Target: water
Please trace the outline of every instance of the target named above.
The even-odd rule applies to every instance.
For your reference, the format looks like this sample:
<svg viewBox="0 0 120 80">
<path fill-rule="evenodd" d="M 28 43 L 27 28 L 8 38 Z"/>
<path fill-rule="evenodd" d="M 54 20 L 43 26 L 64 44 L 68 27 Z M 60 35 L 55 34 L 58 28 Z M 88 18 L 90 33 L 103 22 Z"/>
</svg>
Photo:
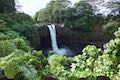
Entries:
<svg viewBox="0 0 120 80">
<path fill-rule="evenodd" d="M 51 40 L 51 41 L 53 52 L 55 52 L 59 54 L 66 55 L 70 53 L 70 50 L 68 50 L 64 48 L 58 48 L 56 36 L 56 32 L 55 25 L 53 24 L 49 25 L 47 25 L 49 29 Z"/>
<path fill-rule="evenodd" d="M 49 30 L 50 32 L 51 40 L 53 51 L 55 51 L 59 50 L 58 47 L 56 38 L 56 34 L 55 25 L 48 25 Z"/>
</svg>

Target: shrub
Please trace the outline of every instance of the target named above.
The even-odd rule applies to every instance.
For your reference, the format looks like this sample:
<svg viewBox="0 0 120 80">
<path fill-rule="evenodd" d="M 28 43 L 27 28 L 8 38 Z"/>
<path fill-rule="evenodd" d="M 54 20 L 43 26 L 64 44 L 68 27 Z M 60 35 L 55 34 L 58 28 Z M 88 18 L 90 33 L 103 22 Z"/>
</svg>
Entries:
<svg viewBox="0 0 120 80">
<path fill-rule="evenodd" d="M 119 30 L 115 32 L 116 38 L 105 44 L 103 50 L 98 48 L 93 45 L 89 45 L 84 48 L 82 52 L 82 54 L 77 55 L 71 58 L 72 57 L 67 57 L 62 55 L 54 54 L 49 56 L 48 59 L 48 65 L 46 65 L 45 70 L 45 74 L 53 77 L 58 79 L 59 80 L 77 80 L 81 78 L 84 78 L 88 80 L 95 80 L 99 77 L 102 76 L 110 78 L 112 80 L 118 80 L 120 75 L 120 69 L 119 65 L 120 54 L 119 56 L 120 50 L 120 33 L 119 35 L 120 29 L 117 29 Z"/>
<path fill-rule="evenodd" d="M 0 31 L 3 31 L 6 27 L 6 22 L 3 21 L 5 20 L 0 19 Z"/>
<path fill-rule="evenodd" d="M 35 35 L 36 31 L 37 31 L 33 21 L 31 17 L 28 15 L 24 13 L 17 13 L 13 15 L 4 14 L 0 14 L 0 19 L 4 20 L 7 24 L 6 25 L 8 29 L 9 27 L 9 30 L 16 31 L 11 33 L 13 33 L 17 32 L 20 36 L 23 36 L 27 38 L 27 40 L 29 40 L 32 44 L 32 42 L 34 38 L 33 38 Z"/>
<path fill-rule="evenodd" d="M 8 39 L 8 36 L 3 33 L 0 32 L 0 40 L 4 40 Z"/>
<path fill-rule="evenodd" d="M 11 41 L 16 45 L 17 49 L 20 49 L 27 52 L 32 50 L 32 48 L 30 48 L 29 44 L 26 43 L 24 39 L 20 38 L 16 38 Z"/>
<path fill-rule="evenodd" d="M 109 21 L 105 26 L 104 24 L 103 28 L 105 31 L 106 32 L 110 34 L 111 36 L 118 28 L 119 26 L 120 28 L 120 23 L 116 21 Z"/>
<path fill-rule="evenodd" d="M 41 61 L 43 60 L 39 58 L 41 60 L 38 60 L 38 57 L 33 55 L 33 53 L 29 52 L 27 53 L 21 50 L 15 50 L 15 51 L 8 55 L 8 56 L 1 58 L 0 59 L 0 63 L 1 61 L 0 65 L 0 69 L 2 69 L 4 73 L 3 73 L 8 79 L 23 80 L 39 80 L 40 78 L 40 74 L 37 73 L 41 72 L 42 75 L 42 73 L 43 67 L 39 67 L 39 69 L 36 69 L 36 66 L 38 66 L 42 64 Z M 39 53 L 37 54 L 41 54 L 41 56 L 42 56 L 41 52 L 36 52 L 38 51 L 34 52 L 34 54 Z M 35 64 L 37 65 L 34 65 Z"/>
<path fill-rule="evenodd" d="M 4 40 L 0 41 L 0 57 L 3 57 L 11 53 L 17 48 L 15 44 L 8 40 L 6 40 L 2 41 Z"/>
</svg>

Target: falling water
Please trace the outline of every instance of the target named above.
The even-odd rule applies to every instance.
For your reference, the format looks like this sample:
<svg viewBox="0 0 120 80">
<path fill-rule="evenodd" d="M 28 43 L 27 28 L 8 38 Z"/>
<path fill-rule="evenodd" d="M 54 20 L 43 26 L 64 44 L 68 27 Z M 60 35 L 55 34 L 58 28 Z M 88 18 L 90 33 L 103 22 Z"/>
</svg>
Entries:
<svg viewBox="0 0 120 80">
<path fill-rule="evenodd" d="M 56 34 L 55 25 L 48 25 L 48 26 L 50 33 L 52 45 L 53 51 L 55 51 L 55 52 L 59 50 L 58 47 L 56 38 Z"/>
<path fill-rule="evenodd" d="M 63 48 L 59 49 L 57 43 L 56 36 L 56 32 L 55 25 L 53 24 L 51 25 L 47 25 L 49 29 L 51 40 L 52 47 L 54 52 L 57 52 L 55 53 L 66 55 L 68 51 L 67 49 Z"/>
</svg>

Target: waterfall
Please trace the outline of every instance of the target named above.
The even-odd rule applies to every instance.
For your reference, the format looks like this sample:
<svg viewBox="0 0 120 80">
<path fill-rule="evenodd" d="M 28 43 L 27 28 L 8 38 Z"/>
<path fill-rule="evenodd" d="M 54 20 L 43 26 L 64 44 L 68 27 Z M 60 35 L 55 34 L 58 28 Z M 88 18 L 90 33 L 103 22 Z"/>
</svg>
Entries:
<svg viewBox="0 0 120 80">
<path fill-rule="evenodd" d="M 58 47 L 56 37 L 56 32 L 55 25 L 48 25 L 48 26 L 50 33 L 52 46 L 54 52 L 58 51 L 59 50 Z"/>
<path fill-rule="evenodd" d="M 68 51 L 69 51 L 70 54 L 70 51 L 66 49 L 64 48 L 59 49 L 57 44 L 56 33 L 55 25 L 53 24 L 51 25 L 47 25 L 47 26 L 49 29 L 51 41 L 53 52 L 55 52 L 59 54 L 66 55 L 68 54 Z"/>
</svg>

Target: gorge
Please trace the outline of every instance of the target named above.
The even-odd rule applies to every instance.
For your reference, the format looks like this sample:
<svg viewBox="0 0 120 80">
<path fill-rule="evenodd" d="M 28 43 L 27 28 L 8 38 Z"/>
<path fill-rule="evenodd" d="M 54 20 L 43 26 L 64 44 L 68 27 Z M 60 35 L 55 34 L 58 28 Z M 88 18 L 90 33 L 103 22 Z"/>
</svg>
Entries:
<svg viewBox="0 0 120 80">
<path fill-rule="evenodd" d="M 39 35 L 35 38 L 37 38 L 36 41 L 36 45 L 37 45 L 36 49 L 39 50 L 43 50 L 43 52 L 47 53 L 47 52 L 52 50 L 53 49 L 53 51 L 55 51 L 57 53 L 56 51 L 59 51 L 59 49 L 63 49 L 64 48 L 71 51 L 71 53 L 74 53 L 74 55 L 77 54 L 85 47 L 89 44 L 92 45 L 96 45 L 98 47 L 102 47 L 102 46 L 106 41 L 104 39 L 102 34 L 98 34 L 100 33 L 100 31 L 96 31 L 95 34 L 89 33 L 90 32 L 84 33 L 86 32 L 80 31 L 72 30 L 66 26 L 62 27 L 60 26 L 62 25 L 57 24 L 47 23 L 41 24 L 43 23 L 37 23 L 37 29 L 38 33 L 35 35 Z M 55 30 L 56 31 L 52 31 L 54 30 L 51 26 L 55 26 Z M 50 31 L 49 27 L 50 27 L 52 28 L 51 34 Z M 53 39 L 53 42 L 51 36 L 51 35 L 56 39 Z M 54 50 L 53 47 L 54 47 L 55 47 Z M 53 44 L 51 43 L 54 42 Z M 53 33 L 54 32 L 56 33 Z M 54 35 L 56 36 L 53 36 Z M 53 45 L 54 43 L 54 46 Z M 64 53 L 64 50 L 63 51 Z"/>
</svg>

